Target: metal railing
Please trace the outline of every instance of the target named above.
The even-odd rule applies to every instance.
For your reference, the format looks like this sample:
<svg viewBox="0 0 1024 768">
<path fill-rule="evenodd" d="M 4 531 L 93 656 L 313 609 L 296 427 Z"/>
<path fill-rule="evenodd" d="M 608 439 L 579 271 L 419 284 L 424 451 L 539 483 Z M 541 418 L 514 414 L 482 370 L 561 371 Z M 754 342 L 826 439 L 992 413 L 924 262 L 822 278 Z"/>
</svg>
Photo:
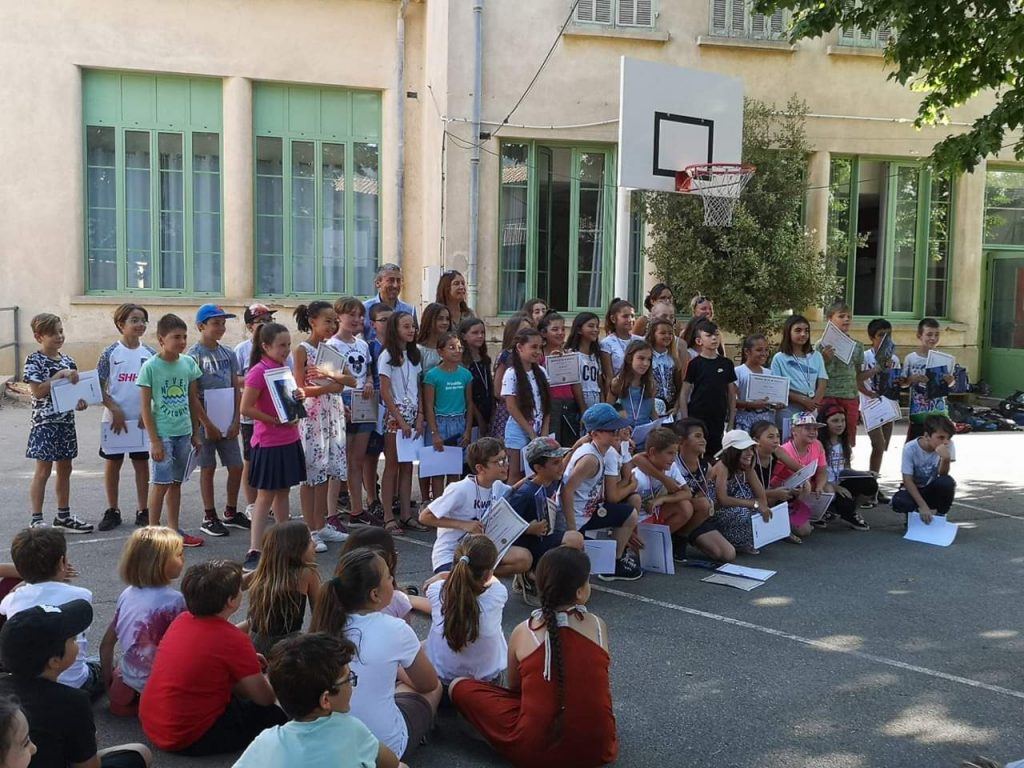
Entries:
<svg viewBox="0 0 1024 768">
<path fill-rule="evenodd" d="M 20 348 L 19 325 L 19 306 L 9 306 L 7 307 L 0 307 L 0 312 L 11 312 L 13 319 L 13 326 L 12 341 L 0 345 L 0 351 L 12 347 L 13 347 L 14 354 L 13 375 L 15 381 L 20 380 Z"/>
</svg>

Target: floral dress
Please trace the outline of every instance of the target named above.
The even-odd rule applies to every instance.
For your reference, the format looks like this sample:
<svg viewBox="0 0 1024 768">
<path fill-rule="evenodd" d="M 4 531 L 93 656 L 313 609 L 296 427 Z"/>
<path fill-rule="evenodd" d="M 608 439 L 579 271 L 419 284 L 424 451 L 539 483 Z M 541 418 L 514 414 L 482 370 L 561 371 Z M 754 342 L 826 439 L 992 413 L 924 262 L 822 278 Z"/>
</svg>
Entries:
<svg viewBox="0 0 1024 768">
<path fill-rule="evenodd" d="M 735 547 L 739 549 L 753 549 L 753 530 L 751 522 L 752 509 L 744 507 L 716 507 L 714 519 L 717 527 L 724 537 Z M 731 497 L 739 499 L 753 499 L 754 495 L 751 487 L 744 474 L 740 472 L 731 474 L 727 482 L 727 494 Z"/>
<path fill-rule="evenodd" d="M 343 400 L 340 393 L 327 393 L 304 400 L 307 417 L 301 421 L 300 436 L 306 460 L 307 485 L 314 486 L 325 482 L 332 477 L 347 481 L 346 428 Z M 316 348 L 305 341 L 300 344 L 307 354 L 307 367 L 311 366 L 316 356 Z"/>
</svg>

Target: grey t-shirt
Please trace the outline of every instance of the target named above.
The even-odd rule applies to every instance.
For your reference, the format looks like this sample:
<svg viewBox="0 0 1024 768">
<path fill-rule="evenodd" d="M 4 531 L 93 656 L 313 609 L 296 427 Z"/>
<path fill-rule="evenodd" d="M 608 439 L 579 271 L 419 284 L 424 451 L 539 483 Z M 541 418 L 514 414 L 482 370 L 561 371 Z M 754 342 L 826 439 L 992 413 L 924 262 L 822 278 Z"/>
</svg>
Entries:
<svg viewBox="0 0 1024 768">
<path fill-rule="evenodd" d="M 921 448 L 918 438 L 905 445 L 903 450 L 901 472 L 905 475 L 911 475 L 918 488 L 926 486 L 938 476 L 941 458 L 936 451 L 929 452 Z M 950 442 L 950 460 L 955 462 L 955 446 Z"/>
<path fill-rule="evenodd" d="M 207 390 L 227 388 L 233 388 L 240 371 L 238 359 L 231 347 L 219 343 L 216 348 L 210 349 L 199 343 L 195 343 L 188 351 L 188 355 L 195 359 L 202 373 L 202 377 L 197 381 L 200 395 Z"/>
</svg>

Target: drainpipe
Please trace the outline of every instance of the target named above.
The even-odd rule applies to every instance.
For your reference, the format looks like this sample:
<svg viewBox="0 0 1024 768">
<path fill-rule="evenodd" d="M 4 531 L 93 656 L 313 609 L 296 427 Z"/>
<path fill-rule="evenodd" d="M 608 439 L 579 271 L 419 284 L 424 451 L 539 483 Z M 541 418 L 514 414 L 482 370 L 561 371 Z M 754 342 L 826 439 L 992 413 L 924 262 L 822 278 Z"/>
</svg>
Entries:
<svg viewBox="0 0 1024 768">
<path fill-rule="evenodd" d="M 472 111 L 472 146 L 470 160 L 469 201 L 469 237 L 467 263 L 467 304 L 477 310 L 477 281 L 479 213 L 479 190 L 480 168 L 482 66 L 483 62 L 482 39 L 482 22 L 483 0 L 474 0 L 472 5 L 474 28 L 474 77 Z"/>
<path fill-rule="evenodd" d="M 405 37 L 405 16 L 409 0 L 400 0 L 397 22 L 396 35 L 396 75 L 395 90 L 397 146 L 396 144 L 395 199 L 395 263 L 402 267 L 404 252 L 404 205 L 405 159 L 405 116 L 404 112 L 406 95 L 405 82 L 405 58 L 406 54 Z"/>
</svg>

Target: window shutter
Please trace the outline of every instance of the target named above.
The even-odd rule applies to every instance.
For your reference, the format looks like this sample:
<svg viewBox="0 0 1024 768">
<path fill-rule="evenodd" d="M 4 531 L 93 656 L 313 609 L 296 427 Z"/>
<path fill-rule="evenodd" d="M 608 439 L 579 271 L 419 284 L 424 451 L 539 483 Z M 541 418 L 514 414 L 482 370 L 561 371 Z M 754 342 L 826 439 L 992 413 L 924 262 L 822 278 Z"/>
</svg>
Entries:
<svg viewBox="0 0 1024 768">
<path fill-rule="evenodd" d="M 576 20 L 580 22 L 594 22 L 594 7 L 596 0 L 579 0 L 579 1 L 576 7 Z"/>
<path fill-rule="evenodd" d="M 860 35 L 856 27 L 842 27 L 840 30 L 840 43 L 847 45 L 856 45 Z M 843 11 L 847 12 L 853 9 L 855 5 L 855 0 L 843 0 Z"/>
<path fill-rule="evenodd" d="M 612 5 L 612 0 L 594 0 L 594 22 L 604 24 L 611 24 L 613 20 Z"/>
<path fill-rule="evenodd" d="M 751 13 L 751 36 L 755 38 L 768 38 L 768 25 L 766 17 L 762 14 L 758 13 Z"/>
<path fill-rule="evenodd" d="M 711 0 L 711 34 L 716 35 L 729 35 L 729 30 L 727 20 L 727 0 Z"/>
<path fill-rule="evenodd" d="M 653 0 L 636 0 L 636 22 L 637 26 L 652 27 L 654 22 Z"/>
<path fill-rule="evenodd" d="M 652 0 L 618 0 L 617 24 L 621 26 L 651 26 L 653 18 Z"/>
<path fill-rule="evenodd" d="M 769 36 L 774 39 L 781 39 L 785 30 L 785 10 L 779 9 L 772 14 L 769 24 Z"/>
<path fill-rule="evenodd" d="M 745 15 L 746 5 L 745 0 L 731 0 L 730 26 L 729 33 L 734 36 L 746 36 L 746 31 Z"/>
<path fill-rule="evenodd" d="M 892 35 L 891 27 L 887 24 L 881 24 L 876 31 L 876 38 L 879 47 L 886 47 Z"/>
</svg>

